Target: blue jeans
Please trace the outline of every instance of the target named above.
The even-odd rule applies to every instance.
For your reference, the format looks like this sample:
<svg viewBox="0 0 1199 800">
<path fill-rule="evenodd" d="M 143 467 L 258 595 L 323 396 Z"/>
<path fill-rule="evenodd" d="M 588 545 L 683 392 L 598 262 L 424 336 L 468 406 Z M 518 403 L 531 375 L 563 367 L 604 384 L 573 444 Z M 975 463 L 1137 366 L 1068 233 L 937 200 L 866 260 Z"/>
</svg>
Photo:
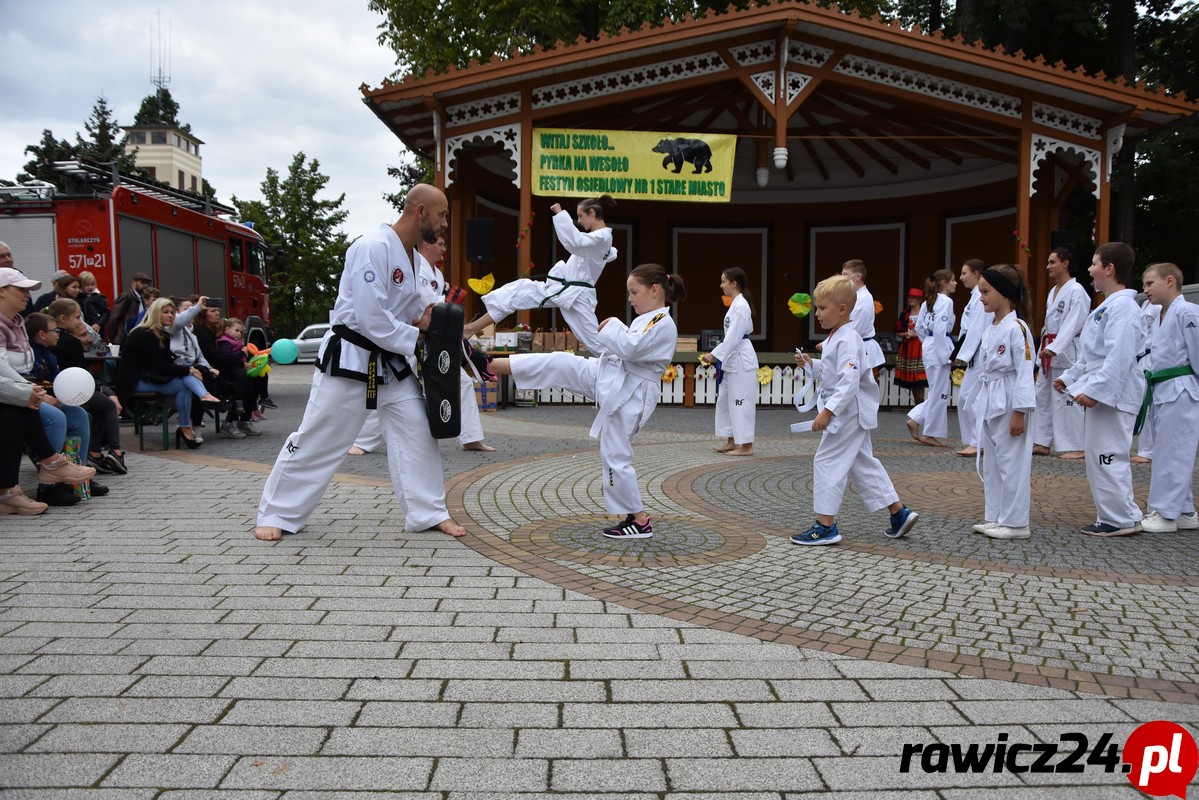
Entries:
<svg viewBox="0 0 1199 800">
<path fill-rule="evenodd" d="M 202 382 L 191 374 L 181 378 L 177 377 L 164 384 L 150 382 L 140 379 L 135 387 L 137 392 L 146 392 L 166 394 L 174 394 L 176 407 L 180 426 L 191 427 L 191 416 L 192 396 L 199 398 L 208 393 Z"/>
<path fill-rule="evenodd" d="M 82 407 L 63 404 L 60 408 L 44 402 L 38 408 L 46 433 L 47 439 L 56 452 L 62 452 L 66 436 L 78 436 L 82 440 L 80 453 L 82 462 L 85 466 L 90 446 L 90 419 L 88 414 Z"/>
</svg>

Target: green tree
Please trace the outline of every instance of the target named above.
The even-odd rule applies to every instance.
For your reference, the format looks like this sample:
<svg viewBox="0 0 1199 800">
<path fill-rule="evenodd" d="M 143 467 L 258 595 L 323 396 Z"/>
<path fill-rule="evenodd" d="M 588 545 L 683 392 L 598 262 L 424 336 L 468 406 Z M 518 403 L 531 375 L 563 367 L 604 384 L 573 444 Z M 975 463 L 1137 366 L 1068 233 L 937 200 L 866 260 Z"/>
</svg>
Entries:
<svg viewBox="0 0 1199 800">
<path fill-rule="evenodd" d="M 135 115 L 133 124 L 138 126 L 149 125 L 169 125 L 175 127 L 181 127 L 178 120 L 179 106 L 167 88 L 159 87 L 156 91 L 143 99 L 139 108 Z"/>
<path fill-rule="evenodd" d="M 24 152 L 32 157 L 17 177 L 17 182 L 21 183 L 36 180 L 52 183 L 60 190 L 64 189 L 63 176 L 51 170 L 51 165 L 56 161 L 75 160 L 78 156 L 77 147 L 66 140 L 56 138 L 51 130 L 45 128 L 40 142 L 26 147 Z"/>
<path fill-rule="evenodd" d="M 272 306 L 273 322 L 287 330 L 294 330 L 315 320 L 326 320 L 334 302 L 349 240 L 338 229 L 349 213 L 341 208 L 345 198 L 344 193 L 331 200 L 317 197 L 328 185 L 329 177 L 321 173 L 316 158 L 309 162 L 305 153 L 299 152 L 294 156 L 284 178 L 273 168 L 268 168 L 265 179 L 260 185 L 263 199 L 243 201 L 234 196 L 232 202 L 243 220 L 252 222 L 274 252 L 274 268 L 272 272 Z"/>
<path fill-rule="evenodd" d="M 407 193 L 415 184 L 423 182 L 432 183 L 434 176 L 433 162 L 411 153 L 412 161 L 403 161 L 397 166 L 391 165 L 387 166 L 387 175 L 398 182 L 400 187 L 396 192 L 383 192 L 383 198 L 388 201 L 398 213 L 402 212 Z"/>
<path fill-rule="evenodd" d="M 126 153 L 125 144 L 127 137 L 116 118 L 106 99 L 102 96 L 96 100 L 89 117 L 83 122 L 88 138 L 76 133 L 76 145 L 78 157 L 98 164 L 114 164 L 122 174 L 134 174 L 137 170 L 135 163 L 135 151 Z"/>
</svg>

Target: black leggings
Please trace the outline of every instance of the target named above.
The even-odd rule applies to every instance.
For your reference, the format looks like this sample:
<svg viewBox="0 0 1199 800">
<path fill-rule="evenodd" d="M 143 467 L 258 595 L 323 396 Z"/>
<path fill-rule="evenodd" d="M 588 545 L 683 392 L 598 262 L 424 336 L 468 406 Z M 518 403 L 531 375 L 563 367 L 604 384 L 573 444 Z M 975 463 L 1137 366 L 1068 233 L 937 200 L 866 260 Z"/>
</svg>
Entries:
<svg viewBox="0 0 1199 800">
<path fill-rule="evenodd" d="M 103 445 L 111 450 L 120 449 L 120 436 L 119 421 L 115 404 L 112 399 L 97 390 L 83 406 L 91 415 L 92 421 L 90 447 L 93 452 L 102 452 Z"/>
<path fill-rule="evenodd" d="M 31 448 L 36 459 L 40 461 L 57 453 L 48 441 L 38 410 L 0 403 L 0 488 L 8 488 L 19 484 L 20 460 L 27 446 Z"/>
</svg>

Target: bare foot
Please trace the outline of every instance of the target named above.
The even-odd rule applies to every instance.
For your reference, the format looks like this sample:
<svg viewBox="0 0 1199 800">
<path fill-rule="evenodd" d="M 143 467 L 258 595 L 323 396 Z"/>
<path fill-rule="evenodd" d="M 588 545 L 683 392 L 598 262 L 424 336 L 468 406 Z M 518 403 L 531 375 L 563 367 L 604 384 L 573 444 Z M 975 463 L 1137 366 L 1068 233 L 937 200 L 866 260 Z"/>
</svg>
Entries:
<svg viewBox="0 0 1199 800">
<path fill-rule="evenodd" d="M 1033 455 L 1041 455 L 1043 456 L 1052 454 L 1049 447 L 1044 445 L 1035 445 L 1032 451 Z"/>
<path fill-rule="evenodd" d="M 734 443 L 726 443 L 712 448 L 714 451 L 720 453 L 727 453 L 737 447 Z"/>
<path fill-rule="evenodd" d="M 754 453 L 753 452 L 752 446 L 743 446 L 727 451 L 725 455 L 732 456 L 752 457 Z"/>
<path fill-rule="evenodd" d="M 464 444 L 462 449 L 465 451 L 471 451 L 492 452 L 496 449 L 482 441 L 477 441 Z"/>
<path fill-rule="evenodd" d="M 918 424 L 913 419 L 907 419 L 906 425 L 912 438 L 918 442 L 921 441 L 918 430 L 919 430 Z"/>
<path fill-rule="evenodd" d="M 281 539 L 283 535 L 283 530 L 277 527 L 265 526 L 256 526 L 254 533 L 256 539 L 264 541 L 277 541 Z"/>
<path fill-rule="evenodd" d="M 1134 464 L 1150 464 L 1152 459 L 1137 455 L 1135 455 L 1130 458 L 1130 462 Z"/>
<path fill-rule="evenodd" d="M 1068 451 L 1061 454 L 1060 458 L 1064 460 L 1082 460 L 1085 456 L 1084 452 L 1080 451 Z"/>
<path fill-rule="evenodd" d="M 977 455 L 977 449 L 972 446 L 968 446 L 960 450 L 956 451 L 956 455 L 966 457 L 973 456 Z"/>
<path fill-rule="evenodd" d="M 467 532 L 465 528 L 451 519 L 446 519 L 433 528 L 443 532 L 455 538 L 461 538 L 466 536 Z"/>
<path fill-rule="evenodd" d="M 926 446 L 935 447 L 944 447 L 947 445 L 935 438 L 930 436 L 922 436 L 919 441 Z"/>
<path fill-rule="evenodd" d="M 355 445 L 348 450 L 348 455 L 355 456 L 361 456 L 367 454 L 367 451 Z"/>
</svg>

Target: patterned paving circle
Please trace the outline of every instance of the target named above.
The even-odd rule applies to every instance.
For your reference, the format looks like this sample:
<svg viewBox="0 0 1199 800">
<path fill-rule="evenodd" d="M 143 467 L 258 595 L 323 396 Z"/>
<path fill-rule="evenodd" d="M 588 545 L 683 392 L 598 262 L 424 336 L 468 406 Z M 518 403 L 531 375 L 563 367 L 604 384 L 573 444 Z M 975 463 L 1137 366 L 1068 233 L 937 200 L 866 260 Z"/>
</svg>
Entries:
<svg viewBox="0 0 1199 800">
<path fill-rule="evenodd" d="M 653 518 L 654 535 L 651 539 L 624 541 L 608 540 L 599 531 L 613 522 L 611 517 L 592 516 L 588 517 L 571 517 L 541 520 L 511 532 L 510 539 L 513 545 L 541 556 L 580 564 L 640 567 L 686 566 L 715 563 L 742 558 L 757 552 L 766 544 L 763 537 L 755 533 L 743 531 L 719 532 L 690 518 L 665 516 Z"/>
</svg>

